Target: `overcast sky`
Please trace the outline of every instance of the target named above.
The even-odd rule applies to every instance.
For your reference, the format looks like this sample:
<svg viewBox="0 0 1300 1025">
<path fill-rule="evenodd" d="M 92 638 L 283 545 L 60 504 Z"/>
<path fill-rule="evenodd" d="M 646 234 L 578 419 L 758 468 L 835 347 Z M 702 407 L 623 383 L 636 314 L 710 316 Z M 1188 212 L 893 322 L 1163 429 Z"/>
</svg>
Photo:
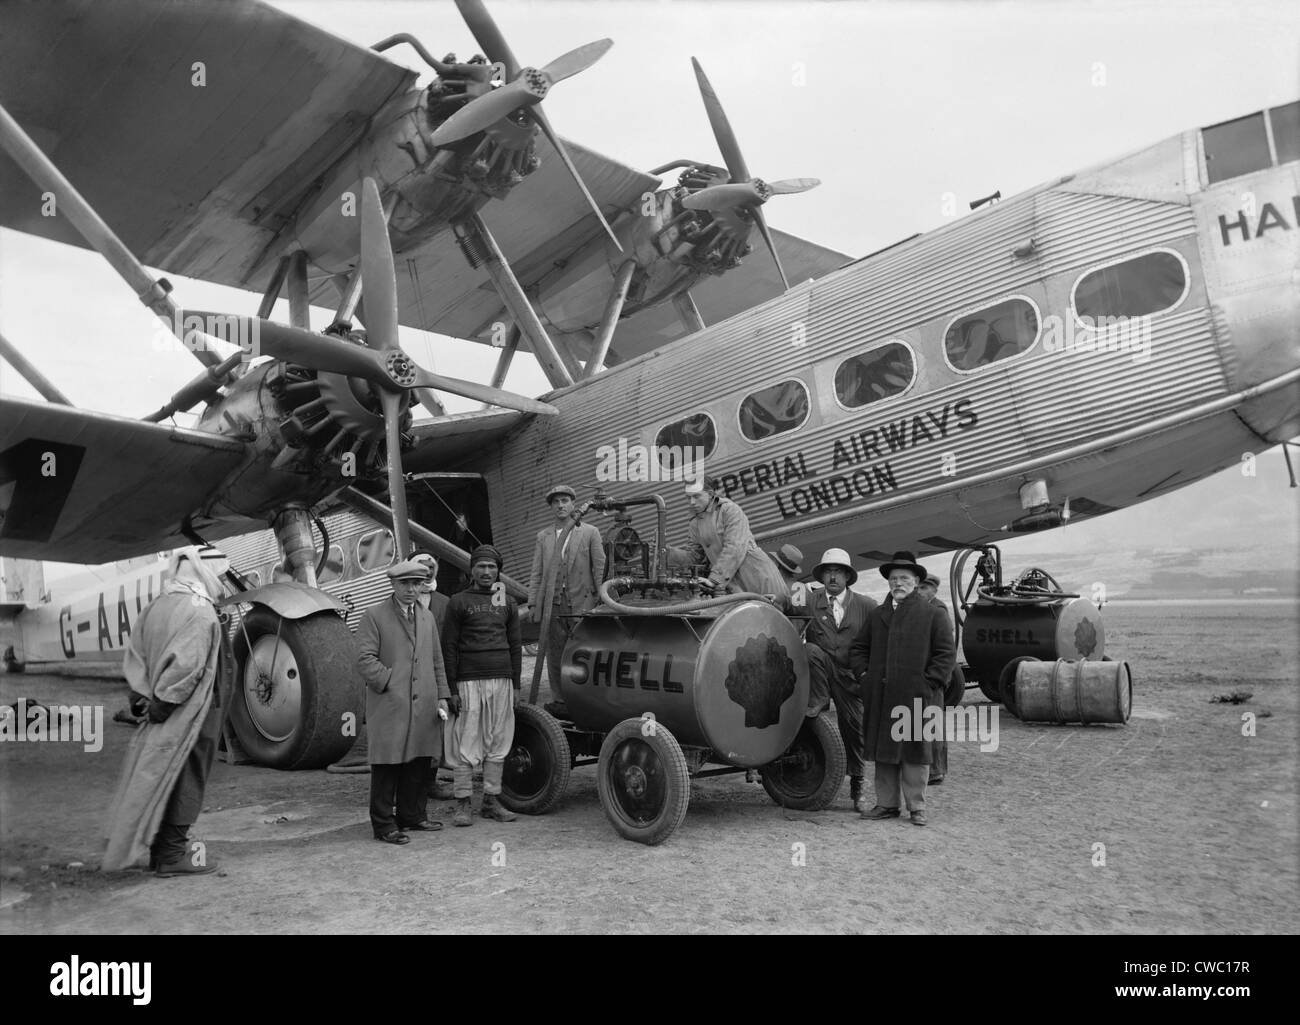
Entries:
<svg viewBox="0 0 1300 1025">
<path fill-rule="evenodd" d="M 490 8 L 521 63 L 540 65 L 582 43 L 608 35 L 616 44 L 594 68 L 555 87 L 545 106 L 560 133 L 641 170 L 681 157 L 721 163 L 691 73 L 690 56 L 699 57 L 729 115 L 752 173 L 765 178 L 818 177 L 824 185 L 804 195 L 776 196 L 766 207 L 771 225 L 857 256 L 945 222 L 944 199 L 950 192 L 959 207 L 998 188 L 1006 196 L 1177 133 L 1300 97 L 1300 3 L 938 3 L 524 2 L 493 1 Z M 199 369 L 190 355 L 152 350 L 153 319 L 96 255 L 0 231 L 0 329 L 79 405 L 136 417 L 154 409 Z M 1234 524 L 1234 502 L 1265 516 L 1269 533 L 1286 535 L 1294 559 L 1296 492 L 1287 489 L 1280 454 L 1273 452 L 1252 483 L 1233 473 L 1103 520 L 1106 530 L 1078 525 L 1072 543 L 1119 543 L 1181 522 L 1190 544 L 1219 529 L 1215 506 Z M 453 50 L 462 60 L 477 50 L 451 2 L 317 2 L 276 5 L 363 46 L 397 31 L 412 32 L 438 57 Z M 443 372 L 487 381 L 496 352 L 408 330 L 403 344 L 420 363 Z M 252 313 L 259 297 L 171 276 L 185 306 Z M 534 395 L 547 388 L 531 357 L 519 357 L 506 386 Z M 35 394 L 7 365 L 0 364 L 0 392 L 25 397 Z M 388 51 L 399 62 L 418 64 L 412 50 Z M 1059 532 L 1033 540 L 1046 549 L 1060 544 Z M 449 410 L 476 408 L 476 404 L 450 396 Z"/>
</svg>

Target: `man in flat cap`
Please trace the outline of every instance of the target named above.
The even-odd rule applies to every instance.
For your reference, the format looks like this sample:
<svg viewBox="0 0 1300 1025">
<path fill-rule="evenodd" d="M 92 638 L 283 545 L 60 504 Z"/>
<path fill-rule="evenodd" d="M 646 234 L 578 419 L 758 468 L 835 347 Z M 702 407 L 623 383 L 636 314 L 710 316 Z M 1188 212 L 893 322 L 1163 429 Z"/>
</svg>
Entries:
<svg viewBox="0 0 1300 1025">
<path fill-rule="evenodd" d="M 778 570 L 785 585 L 785 594 L 788 599 L 787 612 L 806 612 L 806 589 L 799 582 L 799 578 L 802 574 L 802 551 L 792 544 L 784 544 L 775 552 L 770 551 L 766 553 Z"/>
<path fill-rule="evenodd" d="M 418 602 L 420 587 L 428 578 L 428 568 L 418 562 L 406 559 L 387 570 L 393 592 L 391 599 L 365 611 L 356 632 L 359 654 L 358 665 L 366 687 L 366 720 L 368 735 L 368 759 L 371 766 L 370 817 L 375 838 L 395 845 L 410 842 L 406 830 L 429 831 L 441 830 L 441 823 L 427 818 L 427 801 L 432 759 L 442 754 L 442 720 L 448 714 L 450 694 L 435 617 Z"/>
<path fill-rule="evenodd" d="M 453 767 L 456 808 L 453 820 L 455 826 L 472 826 L 472 779 L 474 771 L 481 768 L 484 784 L 481 817 L 502 822 L 514 821 L 515 815 L 499 803 L 505 758 L 512 746 L 515 722 L 514 709 L 521 683 L 522 649 L 518 606 L 498 582 L 503 559 L 496 547 L 481 544 L 471 552 L 471 585 L 450 598 L 443 639 L 443 654 L 451 687 L 454 718 L 448 731 L 447 756 Z"/>
<path fill-rule="evenodd" d="M 576 620 L 570 617 L 590 611 L 599 601 L 598 588 L 604 578 L 606 559 L 599 531 L 594 525 L 581 523 L 576 518 L 576 492 L 566 485 L 556 484 L 549 489 L 545 498 L 553 511 L 553 522 L 539 531 L 536 538 L 528 588 L 528 606 L 533 623 L 546 623 L 546 636 L 541 638 L 539 658 L 545 657 L 552 701 L 543 706 L 552 714 L 562 717 L 567 715 L 562 689 L 561 670 L 562 654 Z"/>
<path fill-rule="evenodd" d="M 721 484 L 715 477 L 705 476 L 685 486 L 685 492 L 693 513 L 688 525 L 688 540 L 683 546 L 668 548 L 669 559 L 674 565 L 687 566 L 708 562 L 710 566 L 708 580 L 716 590 L 734 592 L 744 591 L 781 596 L 788 592 L 780 572 L 772 560 L 756 543 L 745 514 L 736 503 L 720 494 Z"/>
<path fill-rule="evenodd" d="M 845 550 L 834 548 L 826 551 L 812 575 L 824 586 L 813 591 L 805 611 L 812 617 L 804 636 L 810 667 L 810 691 L 808 716 L 816 716 L 826 709 L 833 698 L 839 728 L 847 755 L 847 769 L 850 780 L 850 795 L 855 811 L 861 812 L 865 762 L 863 754 L 863 699 L 860 684 L 850 665 L 850 648 L 877 602 L 850 589 L 858 577 Z"/>
<path fill-rule="evenodd" d="M 864 757 L 875 763 L 875 806 L 861 815 L 870 820 L 897 818 L 905 800 L 913 825 L 927 825 L 925 798 L 930 769 L 934 756 L 934 740 L 923 737 L 924 720 L 942 719 L 943 694 L 955 664 L 954 636 L 946 611 L 934 605 L 916 589 L 927 575 L 910 551 L 900 551 L 880 569 L 890 588 L 884 603 L 871 611 L 850 649 L 850 665 L 864 686 Z"/>
<path fill-rule="evenodd" d="M 108 872 L 143 863 L 147 854 L 150 867 L 161 877 L 215 872 L 218 862 L 208 857 L 203 843 L 189 839 L 188 831 L 202 809 L 204 792 L 218 744 L 224 714 L 230 705 L 234 671 L 233 658 L 214 604 L 226 593 L 221 578 L 230 566 L 225 554 L 209 545 L 183 547 L 172 552 L 160 595 L 139 614 L 124 655 L 123 672 L 132 691 L 131 710 L 147 719 L 132 739 L 110 810 L 108 843 L 101 867 Z"/>
</svg>

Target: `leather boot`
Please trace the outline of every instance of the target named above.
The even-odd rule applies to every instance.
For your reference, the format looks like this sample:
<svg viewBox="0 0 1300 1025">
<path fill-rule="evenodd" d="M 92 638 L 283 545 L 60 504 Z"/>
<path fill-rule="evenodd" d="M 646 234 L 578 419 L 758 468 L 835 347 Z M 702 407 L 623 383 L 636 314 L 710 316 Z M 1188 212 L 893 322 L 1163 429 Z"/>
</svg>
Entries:
<svg viewBox="0 0 1300 1025">
<path fill-rule="evenodd" d="M 457 799 L 457 806 L 453 816 L 453 825 L 459 827 L 472 825 L 472 811 L 470 798 L 466 797 Z"/>
<path fill-rule="evenodd" d="M 485 794 L 480 814 L 482 818 L 502 822 L 511 822 L 516 820 L 516 816 L 501 804 L 497 798 L 497 795 Z"/>
</svg>

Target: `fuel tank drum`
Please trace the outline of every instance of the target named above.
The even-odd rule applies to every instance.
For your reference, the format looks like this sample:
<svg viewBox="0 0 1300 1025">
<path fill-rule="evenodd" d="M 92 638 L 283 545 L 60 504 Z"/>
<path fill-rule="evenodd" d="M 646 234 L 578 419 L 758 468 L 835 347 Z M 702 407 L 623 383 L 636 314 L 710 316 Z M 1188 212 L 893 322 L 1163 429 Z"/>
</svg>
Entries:
<svg viewBox="0 0 1300 1025">
<path fill-rule="evenodd" d="M 711 749 L 720 760 L 739 767 L 759 767 L 775 760 L 789 748 L 804 720 L 808 700 L 809 666 L 799 632 L 781 612 L 766 602 L 748 601 L 693 614 L 618 615 L 604 608 L 584 615 L 566 645 L 561 668 L 565 701 L 574 723 L 581 728 L 604 733 L 624 719 L 651 715 L 683 745 Z"/>
<path fill-rule="evenodd" d="M 1089 600 L 1080 597 L 1051 603 L 1031 604 L 1004 604 L 981 601 L 969 608 L 963 628 L 962 643 L 964 654 L 977 679 L 996 682 L 1002 670 L 1012 659 L 1027 656 L 1046 662 L 1054 662 L 1059 659 L 1100 661 L 1105 653 L 1105 634 L 1100 612 Z"/>
</svg>

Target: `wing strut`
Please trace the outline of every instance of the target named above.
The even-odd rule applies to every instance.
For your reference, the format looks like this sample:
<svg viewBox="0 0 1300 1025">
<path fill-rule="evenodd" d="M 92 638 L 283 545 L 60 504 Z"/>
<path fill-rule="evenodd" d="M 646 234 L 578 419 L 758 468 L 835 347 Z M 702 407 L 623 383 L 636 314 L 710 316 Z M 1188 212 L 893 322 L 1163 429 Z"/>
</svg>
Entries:
<svg viewBox="0 0 1300 1025">
<path fill-rule="evenodd" d="M 71 401 L 12 345 L 4 336 L 0 333 L 0 355 L 40 394 L 49 402 L 63 405 L 72 406 Z"/>
<path fill-rule="evenodd" d="M 685 291 L 674 296 L 672 301 L 680 320 L 688 334 L 693 334 L 704 330 L 706 325 L 689 291 Z"/>
<path fill-rule="evenodd" d="M 56 205 L 92 247 L 98 251 L 135 292 L 138 298 L 159 317 L 163 319 L 182 342 L 187 340 L 178 306 L 170 295 L 171 285 L 164 279 L 155 280 L 124 244 L 5 109 L 0 104 L 0 145 L 37 186 L 40 190 L 53 194 Z M 201 363 L 210 368 L 222 364 L 222 357 L 206 345 L 186 345 Z"/>
<path fill-rule="evenodd" d="M 610 293 L 593 345 L 592 354 L 585 367 L 583 378 L 591 378 L 601 370 L 607 357 L 617 324 L 622 311 L 637 264 L 632 259 L 621 264 L 616 274 L 614 285 Z"/>
<path fill-rule="evenodd" d="M 498 293 L 532 346 L 534 353 L 553 388 L 561 388 L 574 384 L 573 378 L 510 267 L 494 237 L 480 215 L 476 212 L 467 221 L 461 222 L 462 231 L 478 233 L 484 245 L 485 256 L 483 263 L 493 281 Z"/>
</svg>

